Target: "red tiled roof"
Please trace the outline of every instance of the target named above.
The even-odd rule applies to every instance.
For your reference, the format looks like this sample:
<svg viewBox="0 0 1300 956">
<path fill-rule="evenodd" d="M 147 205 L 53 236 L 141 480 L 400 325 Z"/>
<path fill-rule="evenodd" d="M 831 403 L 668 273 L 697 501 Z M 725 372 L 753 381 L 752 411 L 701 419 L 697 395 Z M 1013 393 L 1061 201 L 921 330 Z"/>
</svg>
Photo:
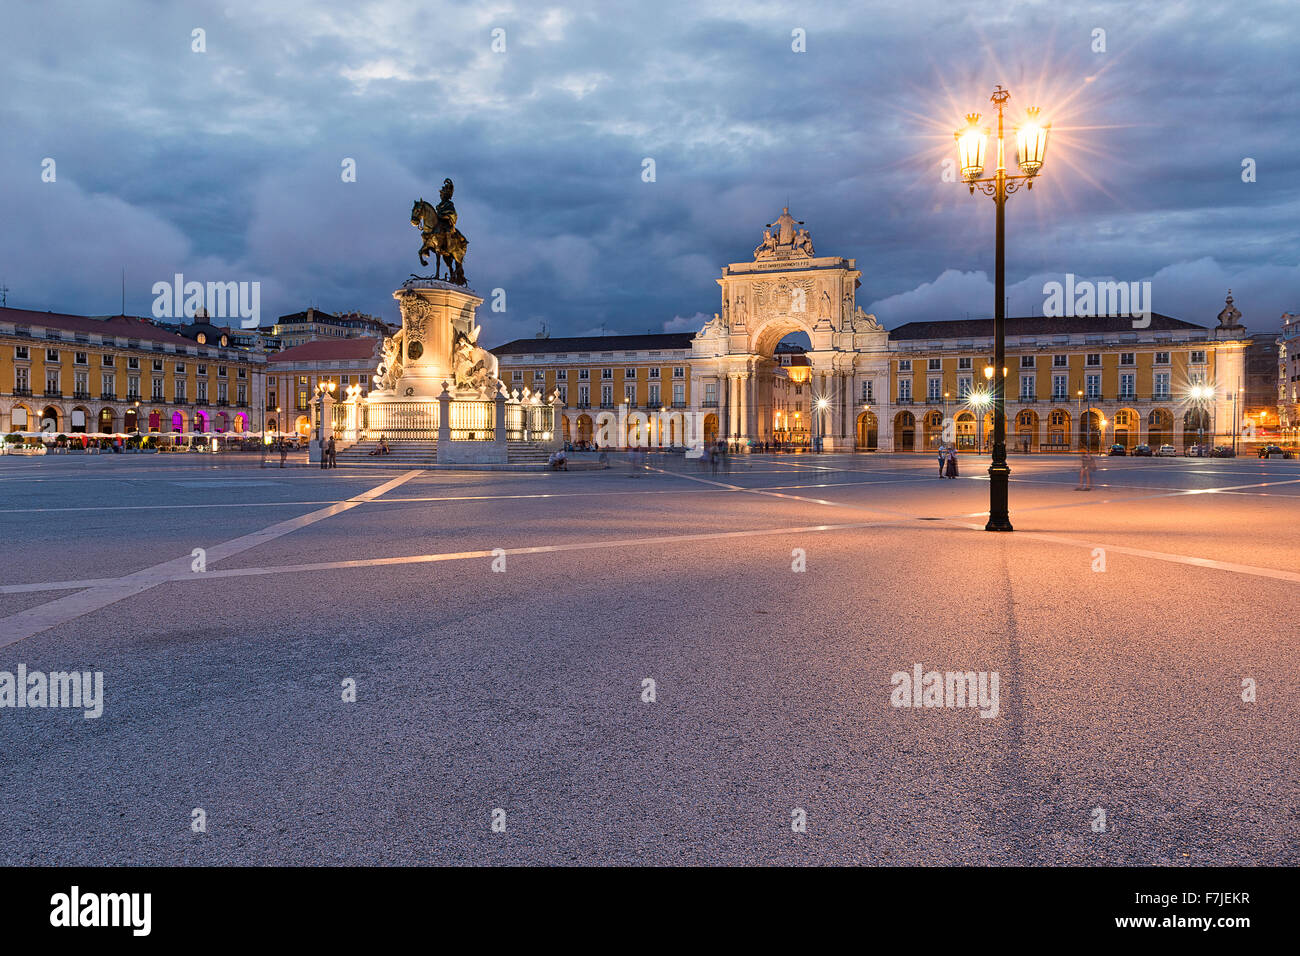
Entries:
<svg viewBox="0 0 1300 956">
<path fill-rule="evenodd" d="M 298 363 L 335 360 L 352 360 L 374 358 L 378 357 L 379 337 L 362 336 L 354 338 L 332 339 L 317 339 L 279 352 L 269 356 L 268 361 L 272 363 Z"/>
<path fill-rule="evenodd" d="M 111 336 L 186 345 L 194 344 L 189 339 L 154 324 L 148 319 L 129 316 L 117 316 L 101 318 L 12 308 L 0 308 L 0 322 Z"/>
</svg>

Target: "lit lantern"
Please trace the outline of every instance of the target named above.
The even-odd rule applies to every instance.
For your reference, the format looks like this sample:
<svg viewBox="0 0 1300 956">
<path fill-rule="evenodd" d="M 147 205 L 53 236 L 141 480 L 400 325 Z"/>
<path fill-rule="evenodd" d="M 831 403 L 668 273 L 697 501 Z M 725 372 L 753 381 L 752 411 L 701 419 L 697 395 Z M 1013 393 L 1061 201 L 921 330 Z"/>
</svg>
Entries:
<svg viewBox="0 0 1300 956">
<path fill-rule="evenodd" d="M 1035 176 L 1041 168 L 1044 161 L 1051 124 L 1043 124 L 1039 119 L 1040 110 L 1034 106 L 1026 110 L 1026 118 L 1016 130 L 1018 155 L 1020 168 L 1026 175 Z"/>
<path fill-rule="evenodd" d="M 974 180 L 982 174 L 984 167 L 988 131 L 978 126 L 980 113 L 967 114 L 968 126 L 954 133 L 958 147 L 962 178 L 967 181 Z"/>
</svg>

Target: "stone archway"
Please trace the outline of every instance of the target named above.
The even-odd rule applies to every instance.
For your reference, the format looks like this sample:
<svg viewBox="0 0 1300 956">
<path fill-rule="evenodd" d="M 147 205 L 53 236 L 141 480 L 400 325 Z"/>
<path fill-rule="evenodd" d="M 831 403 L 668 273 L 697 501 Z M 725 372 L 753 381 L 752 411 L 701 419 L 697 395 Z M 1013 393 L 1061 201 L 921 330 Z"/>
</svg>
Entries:
<svg viewBox="0 0 1300 956">
<path fill-rule="evenodd" d="M 1211 418 L 1207 409 L 1201 408 L 1191 408 L 1184 414 L 1183 431 L 1183 444 L 1184 448 L 1192 444 L 1212 442 Z"/>
<path fill-rule="evenodd" d="M 1166 408 L 1152 409 L 1148 416 L 1148 443 L 1154 451 L 1158 451 L 1161 445 L 1173 445 L 1173 429 L 1174 421 L 1173 414 Z"/>
<path fill-rule="evenodd" d="M 955 424 L 955 441 L 958 449 L 974 451 L 977 444 L 975 418 L 974 414 L 966 409 L 956 415 Z"/>
<path fill-rule="evenodd" d="M 1078 439 L 1080 447 L 1095 453 L 1099 451 L 1102 443 L 1104 429 L 1102 423 L 1102 416 L 1099 410 L 1090 408 L 1084 411 L 1078 422 Z"/>
<path fill-rule="evenodd" d="M 57 406 L 50 406 L 45 407 L 42 412 L 38 431 L 55 433 L 59 432 L 63 416 Z"/>
<path fill-rule="evenodd" d="M 901 411 L 895 416 L 894 425 L 894 451 L 899 452 L 910 452 L 915 450 L 915 435 L 916 423 L 915 416 L 909 411 Z"/>
<path fill-rule="evenodd" d="M 937 409 L 931 409 L 922 418 L 924 443 L 924 451 L 937 451 L 943 443 L 943 413 Z"/>
<path fill-rule="evenodd" d="M 73 433 L 88 433 L 91 429 L 91 416 L 89 411 L 86 407 L 78 405 L 74 407 L 71 411 L 69 418 L 68 430 Z"/>
<path fill-rule="evenodd" d="M 1036 411 L 1029 409 L 1023 409 L 1016 417 L 1015 422 L 1017 450 L 1024 451 L 1035 451 L 1038 444 L 1039 417 Z"/>
<path fill-rule="evenodd" d="M 1070 447 L 1070 438 L 1072 430 L 1072 417 L 1070 412 L 1063 408 L 1056 408 L 1049 411 L 1047 430 L 1047 443 L 1049 450 L 1058 451 L 1068 451 Z"/>
<path fill-rule="evenodd" d="M 32 417 L 31 410 L 25 404 L 19 403 L 11 407 L 10 416 L 10 429 L 14 432 L 24 432 L 32 430 Z"/>
<path fill-rule="evenodd" d="M 1130 452 L 1140 442 L 1140 429 L 1141 417 L 1136 410 L 1129 408 L 1117 410 L 1114 416 L 1113 423 L 1113 442 L 1122 445 Z"/>
<path fill-rule="evenodd" d="M 882 385 L 887 379 L 888 332 L 856 306 L 855 295 L 861 274 L 854 259 L 816 254 L 810 234 L 786 210 L 768 228 L 750 261 L 731 262 L 720 271 L 720 309 L 691 343 L 692 392 L 701 408 L 717 408 L 719 432 L 745 446 L 752 441 L 796 442 L 796 436 L 816 436 L 820 430 L 826 450 L 855 447 L 858 377 L 866 374 Z M 776 357 L 777 344 L 794 331 L 808 336 L 804 381 L 797 381 L 777 370 L 794 366 Z M 864 364 L 857 356 L 873 352 L 873 362 Z M 885 443 L 892 440 L 886 423 Z"/>
<path fill-rule="evenodd" d="M 856 449 L 862 451 L 878 451 L 878 419 L 874 412 L 868 410 L 861 413 L 857 416 L 856 438 Z"/>
</svg>

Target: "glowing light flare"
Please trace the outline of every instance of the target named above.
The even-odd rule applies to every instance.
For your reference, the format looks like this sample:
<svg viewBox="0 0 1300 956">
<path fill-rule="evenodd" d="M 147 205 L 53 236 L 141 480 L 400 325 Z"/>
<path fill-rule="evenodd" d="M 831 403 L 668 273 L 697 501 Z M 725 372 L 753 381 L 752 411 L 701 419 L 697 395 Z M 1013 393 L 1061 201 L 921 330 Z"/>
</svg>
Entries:
<svg viewBox="0 0 1300 956">
<path fill-rule="evenodd" d="M 1036 107 L 1031 107 L 1026 110 L 1026 118 L 1016 129 L 1017 151 L 1020 167 L 1024 173 L 1031 176 L 1036 175 L 1044 163 L 1051 123 L 1043 124 L 1039 118 L 1040 110 Z"/>
<path fill-rule="evenodd" d="M 968 181 L 979 178 L 984 169 L 989 129 L 979 127 L 980 113 L 967 114 L 967 126 L 953 134 L 957 142 L 962 179 Z"/>
</svg>

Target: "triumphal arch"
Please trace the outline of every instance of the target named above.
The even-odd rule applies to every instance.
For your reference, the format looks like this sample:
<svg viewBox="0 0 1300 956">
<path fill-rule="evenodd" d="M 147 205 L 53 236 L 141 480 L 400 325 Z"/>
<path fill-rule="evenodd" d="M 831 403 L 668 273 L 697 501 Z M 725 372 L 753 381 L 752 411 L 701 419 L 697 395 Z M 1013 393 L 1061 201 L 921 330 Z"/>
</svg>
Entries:
<svg viewBox="0 0 1300 956">
<path fill-rule="evenodd" d="M 878 392 L 888 387 L 888 333 L 874 318 L 856 305 L 855 296 L 861 274 L 854 259 L 817 255 L 809 231 L 785 209 L 775 221 L 767 225 L 752 260 L 723 266 L 720 279 L 721 309 L 698 333 L 692 343 L 692 395 L 704 416 L 717 415 L 716 434 L 736 442 L 773 441 L 791 433 L 791 425 L 801 424 L 801 432 L 821 439 L 823 449 L 852 449 L 863 440 L 857 433 L 868 418 L 875 424 L 871 406 Z M 776 357 L 776 347 L 786 335 L 805 331 L 811 343 L 806 365 L 793 372 Z M 775 396 L 791 393 L 791 376 L 799 392 L 808 396 L 796 423 Z"/>
</svg>

